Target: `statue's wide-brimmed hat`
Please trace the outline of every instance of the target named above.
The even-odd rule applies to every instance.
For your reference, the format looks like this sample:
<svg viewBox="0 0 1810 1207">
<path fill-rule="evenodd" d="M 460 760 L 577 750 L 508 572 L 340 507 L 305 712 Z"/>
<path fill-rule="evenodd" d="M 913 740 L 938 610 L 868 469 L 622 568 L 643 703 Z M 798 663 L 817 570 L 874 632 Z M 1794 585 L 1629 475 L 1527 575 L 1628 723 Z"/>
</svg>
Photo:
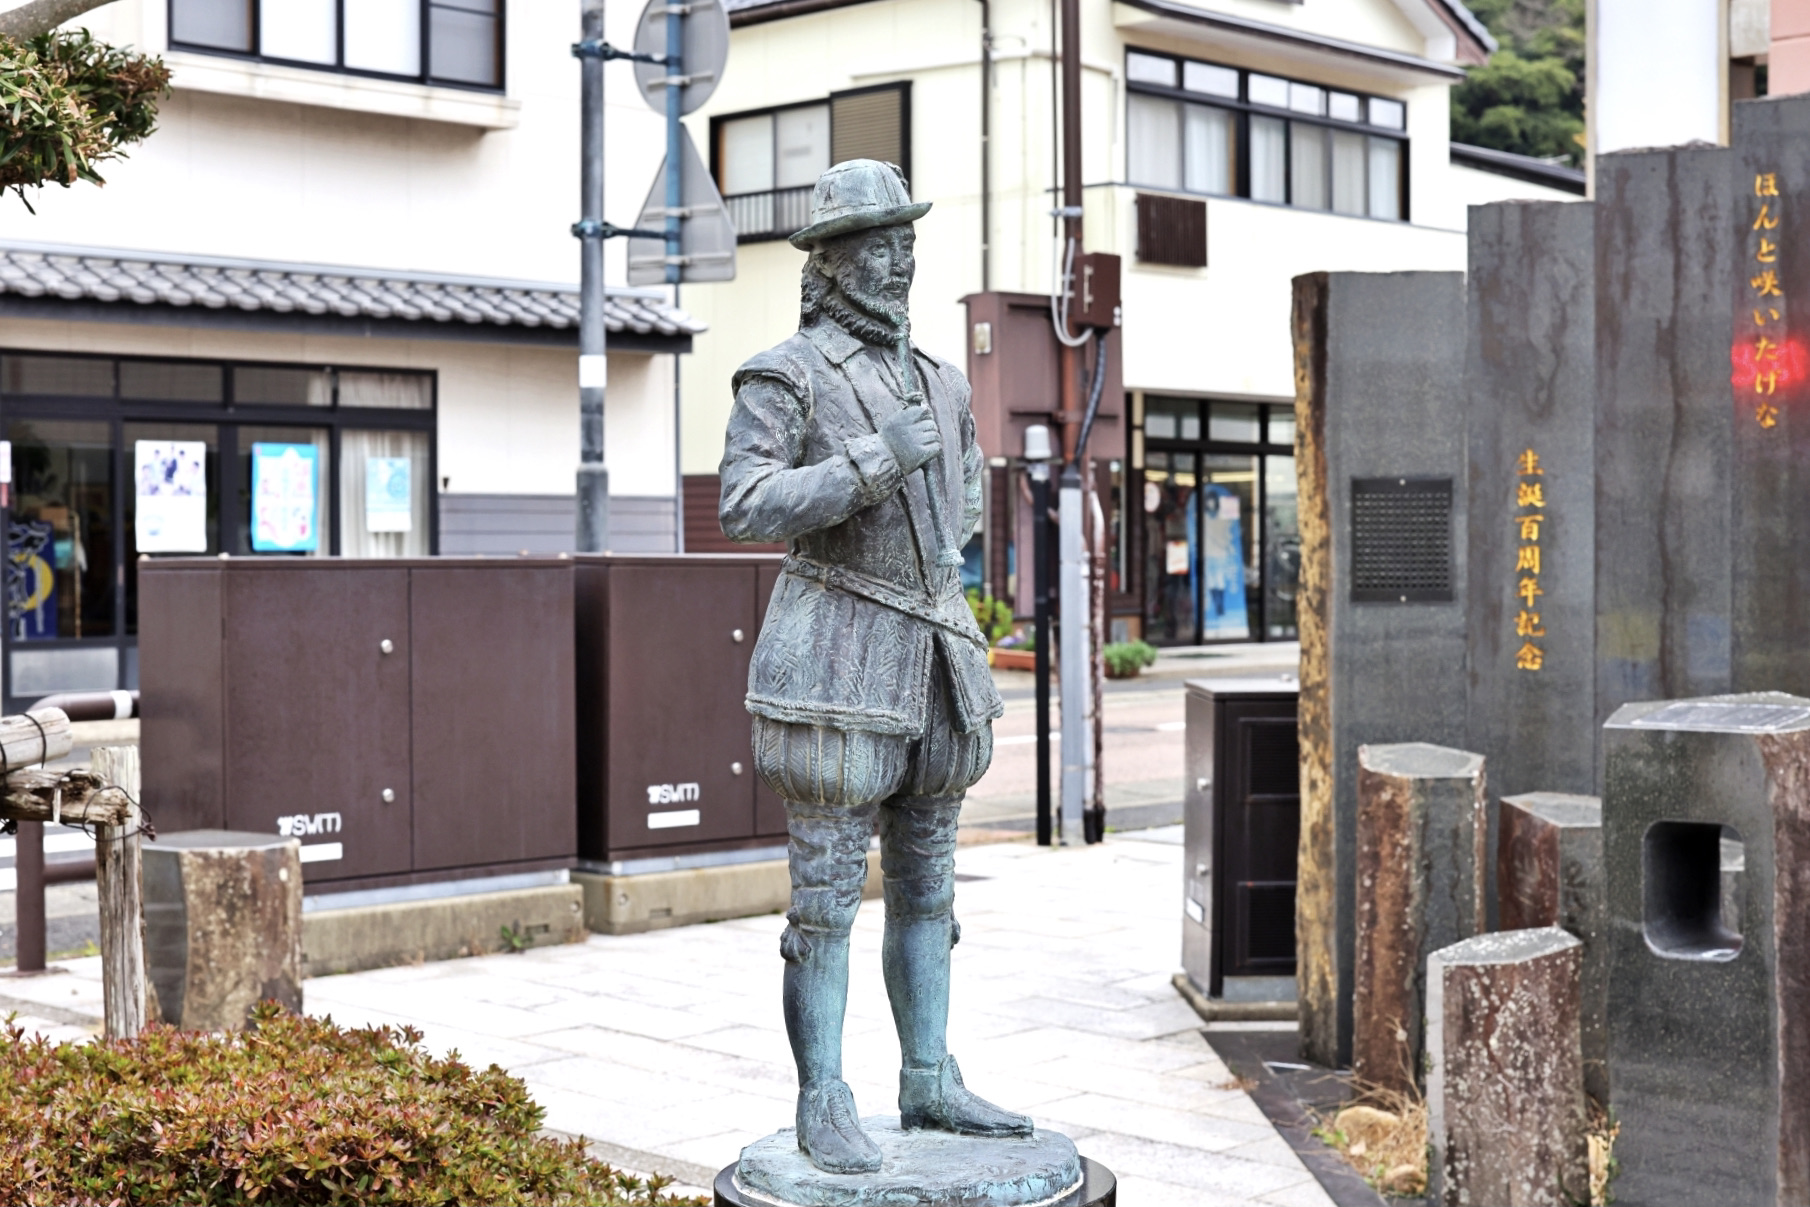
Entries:
<svg viewBox="0 0 1810 1207">
<path fill-rule="evenodd" d="M 914 222 L 932 208 L 929 202 L 914 203 L 910 200 L 901 170 L 893 164 L 867 159 L 854 159 L 834 165 L 822 174 L 813 189 L 810 224 L 790 237 L 791 244 L 806 251 L 822 240 L 861 230 Z"/>
</svg>

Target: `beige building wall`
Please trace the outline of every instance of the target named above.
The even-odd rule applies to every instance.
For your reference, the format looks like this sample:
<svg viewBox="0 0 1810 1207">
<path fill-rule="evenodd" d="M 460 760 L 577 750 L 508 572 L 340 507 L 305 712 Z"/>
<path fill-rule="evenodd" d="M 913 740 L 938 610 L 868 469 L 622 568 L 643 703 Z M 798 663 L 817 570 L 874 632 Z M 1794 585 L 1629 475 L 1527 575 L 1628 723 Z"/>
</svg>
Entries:
<svg viewBox="0 0 1810 1207">
<path fill-rule="evenodd" d="M 1477 199 L 1475 186 L 1455 176 L 1449 162 L 1449 93 L 1446 81 L 1421 72 L 1269 41 L 1234 38 L 1105 0 L 1084 0 L 1083 119 L 1088 244 L 1124 256 L 1125 388 L 1287 398 L 1293 393 L 1288 327 L 1291 277 L 1317 270 L 1463 269 L 1465 207 Z M 1195 271 L 1142 265 L 1134 259 L 1135 217 L 1126 176 L 1124 55 L 1127 45 L 1170 52 L 1401 99 L 1409 111 L 1411 224 L 1390 223 L 1224 198 L 1208 200 L 1208 268 Z M 709 116 L 819 99 L 841 89 L 911 80 L 912 194 L 935 205 L 918 226 L 918 275 L 913 295 L 914 334 L 928 350 L 965 365 L 966 320 L 960 297 L 981 289 L 980 170 L 980 5 L 971 0 L 874 0 L 867 3 L 735 29 L 726 79 L 708 106 L 689 120 L 701 149 L 708 145 Z M 996 0 L 992 5 L 992 289 L 1047 293 L 1054 264 L 1050 5 L 1040 0 Z M 730 403 L 730 375 L 742 361 L 797 329 L 798 275 L 805 256 L 783 242 L 742 244 L 736 282 L 685 288 L 684 307 L 711 325 L 686 362 L 683 462 L 686 473 L 716 472 Z M 1202 8 L 1421 57 L 1450 60 L 1455 40 L 1423 0 L 1363 0 L 1283 6 L 1263 0 L 1215 0 Z M 1503 180 L 1506 195 L 1548 196 L 1552 191 Z"/>
</svg>

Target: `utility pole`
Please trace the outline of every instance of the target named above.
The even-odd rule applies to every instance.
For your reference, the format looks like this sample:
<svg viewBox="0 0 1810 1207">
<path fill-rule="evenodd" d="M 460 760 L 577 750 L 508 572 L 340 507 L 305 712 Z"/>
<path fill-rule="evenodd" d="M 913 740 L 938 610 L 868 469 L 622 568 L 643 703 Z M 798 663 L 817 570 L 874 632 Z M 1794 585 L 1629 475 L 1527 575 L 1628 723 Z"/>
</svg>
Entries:
<svg viewBox="0 0 1810 1207">
<path fill-rule="evenodd" d="M 609 545 L 609 488 L 604 456 L 604 423 L 607 374 L 604 268 L 604 60 L 600 51 L 583 52 L 573 47 L 581 63 L 581 220 L 572 230 L 581 239 L 581 299 L 579 377 L 581 433 L 581 458 L 576 481 L 577 515 L 576 550 L 582 553 L 603 552 Z M 582 46 L 602 48 L 604 37 L 604 0 L 582 0 Z"/>
<path fill-rule="evenodd" d="M 1057 318 L 1061 343 L 1060 390 L 1063 466 L 1058 496 L 1061 638 L 1060 681 L 1061 703 L 1061 832 L 1064 843 L 1082 842 L 1091 750 L 1086 729 L 1090 613 L 1083 531 L 1083 498 L 1079 462 L 1083 408 L 1082 387 L 1082 347 L 1090 338 L 1086 331 L 1077 341 L 1067 329 L 1069 312 L 1076 293 L 1074 272 L 1083 247 L 1083 222 L 1080 0 L 1061 0 L 1062 216 L 1065 239 L 1057 288 L 1063 299 Z"/>
</svg>

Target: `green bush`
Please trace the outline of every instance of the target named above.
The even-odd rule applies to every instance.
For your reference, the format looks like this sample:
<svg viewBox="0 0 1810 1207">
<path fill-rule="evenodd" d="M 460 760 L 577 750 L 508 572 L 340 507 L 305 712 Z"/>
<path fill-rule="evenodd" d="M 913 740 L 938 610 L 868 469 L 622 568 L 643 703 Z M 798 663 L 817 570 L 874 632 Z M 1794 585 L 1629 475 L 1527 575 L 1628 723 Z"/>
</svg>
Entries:
<svg viewBox="0 0 1810 1207">
<path fill-rule="evenodd" d="M 53 182 L 66 187 L 81 179 L 104 184 L 95 164 L 123 156 L 126 145 L 144 140 L 155 128 L 158 100 L 167 93 L 170 73 L 161 60 L 117 49 L 83 31 L 52 31 L 22 43 L 0 36 L 0 162 L 0 190 L 13 189 L 24 199 L 24 188 Z"/>
<path fill-rule="evenodd" d="M 1011 605 L 990 596 L 983 596 L 978 588 L 967 588 L 965 595 L 978 625 L 990 644 L 995 644 L 1013 631 L 1014 619 Z"/>
<path fill-rule="evenodd" d="M 1136 641 L 1110 643 L 1103 646 L 1101 652 L 1108 677 L 1117 678 L 1135 677 L 1142 669 L 1153 664 L 1157 658 L 1157 650 L 1152 646 L 1140 640 Z"/>
<path fill-rule="evenodd" d="M 0 1202 L 12 1204 L 630 1204 L 705 1203 L 661 1194 L 665 1180 L 646 1183 L 586 1156 L 581 1142 L 537 1135 L 544 1113 L 519 1081 L 493 1065 L 483 1072 L 428 1054 L 414 1028 L 351 1030 L 263 1005 L 256 1010 L 251 1031 L 221 1035 L 152 1026 L 135 1040 L 52 1045 L 9 1024 L 0 1039 Z"/>
</svg>

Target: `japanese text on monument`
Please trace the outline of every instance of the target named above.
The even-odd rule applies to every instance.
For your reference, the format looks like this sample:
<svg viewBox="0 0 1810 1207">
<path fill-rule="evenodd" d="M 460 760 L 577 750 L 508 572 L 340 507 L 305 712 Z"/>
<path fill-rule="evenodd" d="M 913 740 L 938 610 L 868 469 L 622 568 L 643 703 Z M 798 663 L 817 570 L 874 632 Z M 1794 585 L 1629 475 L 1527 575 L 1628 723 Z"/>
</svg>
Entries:
<svg viewBox="0 0 1810 1207">
<path fill-rule="evenodd" d="M 1537 453 L 1529 447 L 1516 460 L 1515 512 L 1514 519 L 1520 542 L 1516 551 L 1516 596 L 1519 602 L 1515 619 L 1515 636 L 1522 641 L 1515 657 L 1516 669 L 1539 672 L 1544 663 L 1544 650 L 1537 642 L 1546 636 L 1539 610 L 1539 600 L 1545 593 L 1541 586 L 1542 563 L 1541 528 L 1546 519 L 1545 472 Z"/>
<path fill-rule="evenodd" d="M 1781 232 L 1782 200 L 1778 189 L 1776 172 L 1756 173 L 1753 189 L 1759 208 L 1750 228 L 1753 252 L 1752 275 L 1749 282 L 1752 293 L 1751 322 L 1747 350 L 1751 364 L 1755 419 L 1763 429 L 1776 427 L 1780 412 L 1774 400 L 1781 375 L 1781 348 L 1785 341 L 1786 301 L 1778 275 L 1779 251 L 1784 238 Z"/>
</svg>

